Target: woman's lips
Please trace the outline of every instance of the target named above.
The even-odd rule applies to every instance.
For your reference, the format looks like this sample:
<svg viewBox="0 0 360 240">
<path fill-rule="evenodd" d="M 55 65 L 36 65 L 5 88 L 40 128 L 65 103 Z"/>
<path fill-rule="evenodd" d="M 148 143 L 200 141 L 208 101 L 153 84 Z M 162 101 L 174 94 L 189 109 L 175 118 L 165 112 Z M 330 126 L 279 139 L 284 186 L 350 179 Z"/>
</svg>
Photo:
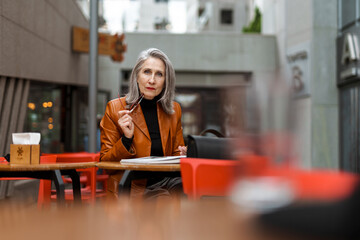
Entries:
<svg viewBox="0 0 360 240">
<path fill-rule="evenodd" d="M 155 90 L 155 88 L 147 87 L 146 88 L 146 89 L 151 90 Z"/>
</svg>

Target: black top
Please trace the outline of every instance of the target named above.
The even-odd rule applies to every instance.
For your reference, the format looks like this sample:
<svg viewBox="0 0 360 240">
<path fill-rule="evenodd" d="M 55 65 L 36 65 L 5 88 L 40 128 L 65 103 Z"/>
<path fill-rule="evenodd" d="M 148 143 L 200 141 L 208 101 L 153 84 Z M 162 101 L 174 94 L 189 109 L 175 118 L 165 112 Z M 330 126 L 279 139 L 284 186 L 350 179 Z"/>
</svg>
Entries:
<svg viewBox="0 0 360 240">
<path fill-rule="evenodd" d="M 162 148 L 162 146 L 159 126 L 158 122 L 157 109 L 157 102 L 159 98 L 157 97 L 156 97 L 152 100 L 148 100 L 144 98 L 141 102 L 140 104 L 148 129 L 151 140 L 151 156 L 163 156 L 164 154 Z M 130 149 L 132 142 L 133 139 L 130 139 L 124 136 L 122 138 L 122 142 L 127 149 L 128 150 Z"/>
</svg>

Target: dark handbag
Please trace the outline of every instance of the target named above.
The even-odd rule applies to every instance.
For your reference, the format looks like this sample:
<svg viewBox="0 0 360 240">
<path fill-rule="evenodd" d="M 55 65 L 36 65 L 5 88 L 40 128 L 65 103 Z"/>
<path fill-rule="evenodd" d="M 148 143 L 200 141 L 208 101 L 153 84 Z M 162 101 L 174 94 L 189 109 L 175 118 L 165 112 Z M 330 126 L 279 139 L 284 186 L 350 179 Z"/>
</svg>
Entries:
<svg viewBox="0 0 360 240">
<path fill-rule="evenodd" d="M 220 159 L 234 159 L 231 148 L 231 142 L 235 140 L 228 138 L 224 138 L 222 134 L 217 131 L 212 129 L 209 129 L 202 132 L 201 135 L 205 135 L 207 133 L 211 133 L 215 135 L 215 137 L 213 136 L 188 135 L 188 144 L 187 157 L 192 158 Z"/>
</svg>

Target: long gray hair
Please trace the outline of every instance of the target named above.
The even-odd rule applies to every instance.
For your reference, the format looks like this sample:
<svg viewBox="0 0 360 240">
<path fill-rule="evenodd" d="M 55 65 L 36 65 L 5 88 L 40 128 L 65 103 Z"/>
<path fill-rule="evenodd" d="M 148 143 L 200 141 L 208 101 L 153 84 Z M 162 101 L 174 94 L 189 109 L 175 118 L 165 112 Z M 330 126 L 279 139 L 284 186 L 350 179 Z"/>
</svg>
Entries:
<svg viewBox="0 0 360 240">
<path fill-rule="evenodd" d="M 126 101 L 128 105 L 131 105 L 139 98 L 140 94 L 139 88 L 137 82 L 137 78 L 140 71 L 142 67 L 144 62 L 150 57 L 157 58 L 163 61 L 165 66 L 165 82 L 164 87 L 162 91 L 159 96 L 161 98 L 157 101 L 160 102 L 164 111 L 169 114 L 174 113 L 173 106 L 173 102 L 175 95 L 175 72 L 173 68 L 172 64 L 168 57 L 161 50 L 154 48 L 150 48 L 141 52 L 133 69 L 131 73 L 129 87 L 129 91 L 126 95 Z"/>
</svg>

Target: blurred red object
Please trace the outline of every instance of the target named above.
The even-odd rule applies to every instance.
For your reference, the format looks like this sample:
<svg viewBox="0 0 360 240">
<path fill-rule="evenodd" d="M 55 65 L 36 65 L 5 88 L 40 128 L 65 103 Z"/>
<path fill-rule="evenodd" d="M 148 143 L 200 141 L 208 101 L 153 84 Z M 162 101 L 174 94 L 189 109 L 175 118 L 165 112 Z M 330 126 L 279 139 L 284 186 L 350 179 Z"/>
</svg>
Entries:
<svg viewBox="0 0 360 240">
<path fill-rule="evenodd" d="M 82 200 L 86 200 L 91 202 L 95 201 L 96 197 L 102 197 L 106 195 L 106 186 L 108 175 L 104 174 L 98 175 L 97 173 L 98 167 L 91 167 L 93 168 L 81 169 L 77 169 L 80 175 L 80 183 L 85 186 L 81 188 Z M 57 162 L 65 163 L 84 162 L 99 162 L 100 153 L 75 152 L 75 153 L 49 154 L 42 154 L 48 156 L 57 156 Z M 51 185 L 45 180 L 40 180 L 38 202 L 39 207 L 44 204 L 48 204 L 50 202 L 50 198 L 55 200 L 56 195 L 51 193 Z M 65 189 L 65 200 L 73 200 L 72 189 Z M 103 183 L 103 189 L 97 189 L 96 186 L 97 181 Z M 63 177 L 64 183 L 71 183 L 71 179 Z"/>
<path fill-rule="evenodd" d="M 240 171 L 240 162 L 235 160 L 226 160 L 191 158 L 184 158 L 180 160 L 181 171 L 184 193 L 187 194 L 190 199 L 198 199 L 202 196 L 224 196 L 228 195 L 231 188 L 238 178 Z"/>
<path fill-rule="evenodd" d="M 276 177 L 288 182 L 293 186 L 296 198 L 306 200 L 335 200 L 347 197 L 352 193 L 359 181 L 359 175 L 333 170 L 324 170 L 314 169 L 310 170 L 302 169 L 291 166 L 286 162 L 283 164 L 276 164 L 272 162 L 270 158 L 262 156 L 250 155 L 245 155 L 238 158 L 242 165 L 241 172 L 243 173 L 238 175 L 242 178 L 263 177 Z"/>
</svg>

